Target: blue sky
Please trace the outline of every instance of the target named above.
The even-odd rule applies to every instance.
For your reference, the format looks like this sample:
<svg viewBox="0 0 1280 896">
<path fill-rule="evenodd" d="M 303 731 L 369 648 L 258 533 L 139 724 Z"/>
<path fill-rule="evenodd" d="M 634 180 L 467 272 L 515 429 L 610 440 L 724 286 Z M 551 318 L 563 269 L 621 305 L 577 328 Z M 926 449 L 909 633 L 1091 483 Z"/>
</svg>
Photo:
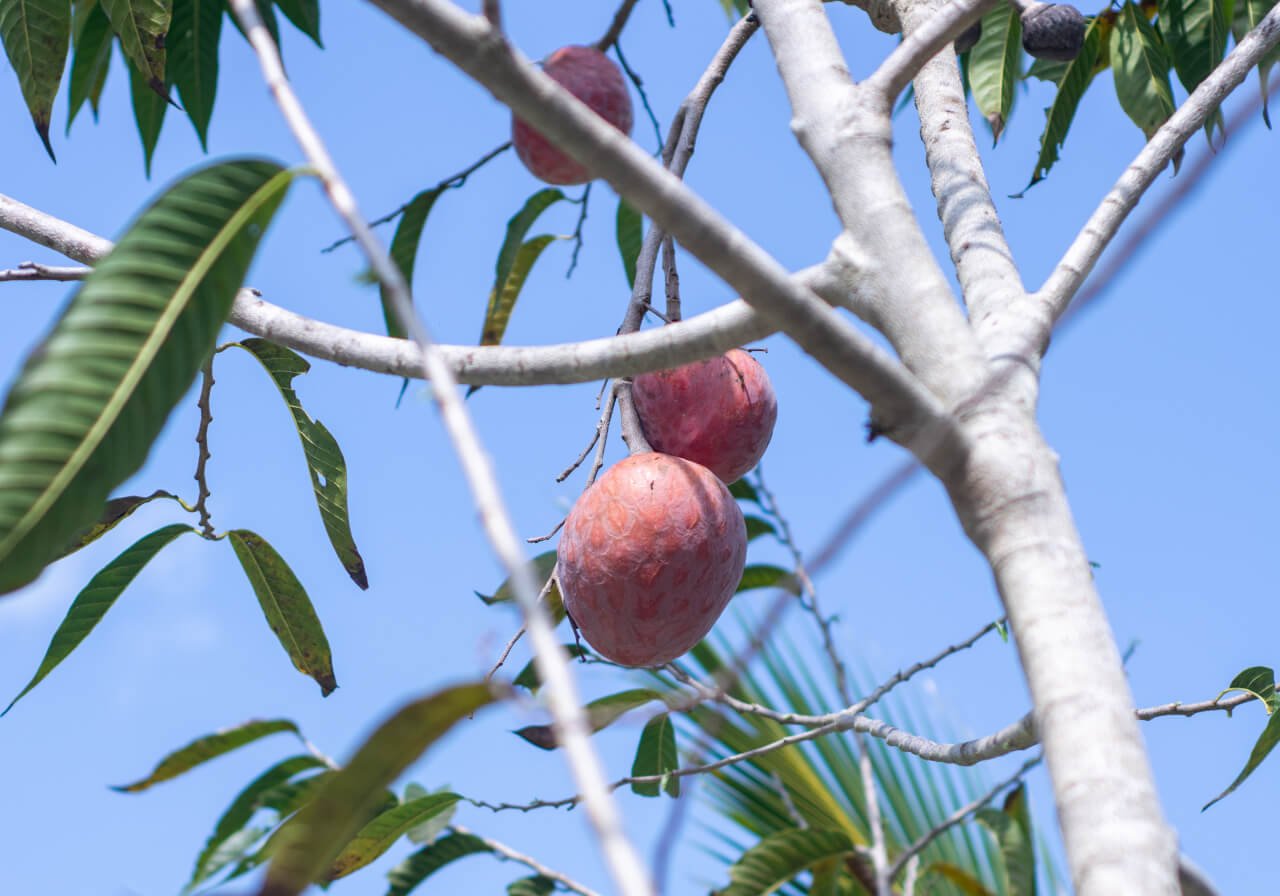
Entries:
<svg viewBox="0 0 1280 896">
<path fill-rule="evenodd" d="M 195 736 L 251 718 L 292 717 L 325 752 L 344 758 L 378 719 L 412 695 L 486 672 L 518 620 L 473 598 L 501 579 L 431 405 L 416 386 L 397 410 L 398 381 L 320 363 L 296 383 L 303 403 L 339 438 L 349 465 L 352 526 L 368 566 L 372 588 L 359 593 L 333 557 L 316 513 L 295 431 L 274 387 L 247 354 L 219 355 L 210 476 L 215 526 L 257 530 L 282 552 L 308 589 L 331 639 L 340 689 L 325 701 L 280 652 L 227 545 L 180 538 L 144 572 L 80 649 L 0 722 L 2 890 L 92 896 L 176 893 L 217 816 L 238 788 L 293 746 L 272 738 L 137 797 L 108 792 Z M 1139 643 L 1128 668 L 1139 705 L 1211 698 L 1242 668 L 1277 660 L 1272 616 L 1278 573 L 1274 336 L 1280 321 L 1274 262 L 1277 203 L 1268 182 L 1278 138 L 1254 123 L 1096 307 L 1054 345 L 1045 366 L 1042 423 L 1055 448 L 1119 643 Z M 506 139 L 510 116 L 487 94 L 368 5 L 324 4 L 324 52 L 286 28 L 286 62 L 300 94 L 370 217 L 391 209 Z M 847 657 L 882 678 L 977 629 L 1000 612 L 987 570 L 960 531 L 939 487 L 921 478 L 894 502 L 818 582 Z M 754 38 L 711 105 L 688 177 L 693 187 L 792 269 L 822 259 L 837 228 L 828 198 L 787 128 L 789 112 L 762 36 Z M 117 57 L 96 126 L 85 110 L 66 139 L 65 91 L 53 113 L 58 166 L 51 165 L 29 125 L 13 75 L 0 74 L 0 190 L 104 235 L 115 235 L 161 185 L 204 160 L 188 121 L 171 111 L 148 183 Z M 1019 201 L 1035 160 L 1048 89 L 1030 84 L 998 149 L 979 137 L 1007 232 L 1027 284 L 1037 286 L 1143 140 L 1118 109 L 1105 74 L 1087 95 L 1057 168 Z M 1144 726 L 1166 810 L 1190 855 L 1229 893 L 1265 893 L 1270 872 L 1252 842 L 1269 821 L 1280 772 L 1265 764 L 1240 791 L 1202 815 L 1199 808 L 1233 779 L 1263 724 L 1260 706 L 1235 715 L 1161 720 Z M 902 459 L 895 446 L 862 443 L 865 405 L 776 336 L 764 358 L 780 398 L 779 424 L 764 469 L 804 548 L 812 551 L 851 505 Z M 506 220 L 538 186 L 509 154 L 440 200 L 427 226 L 415 286 L 417 301 L 441 341 L 476 341 Z M 549 531 L 573 500 L 583 479 L 553 480 L 591 436 L 596 385 L 485 391 L 469 401 L 523 536 Z M 382 324 L 375 291 L 356 283 L 363 264 L 353 251 L 318 252 L 342 232 L 313 183 L 298 184 L 269 235 L 249 280 L 271 301 L 321 319 L 377 332 Z M 628 296 L 612 235 L 615 196 L 601 183 L 593 191 L 581 264 L 567 281 L 568 244 L 549 249 L 527 285 L 507 335 L 517 345 L 611 334 Z M 479 798 L 518 801 L 573 792 L 560 757 L 527 748 L 507 732 L 542 716 L 507 709 L 480 716 L 416 766 L 412 778 Z M 95 545 L 52 567 L 33 586 L 0 602 L 0 688 L 16 693 L 34 670 L 65 608 L 94 571 L 143 534 L 176 518 L 171 508 L 152 505 Z M 664 125 L 723 37 L 726 21 L 712 0 L 676 1 L 673 31 L 656 0 L 641 3 L 622 43 Z M 981 735 L 1022 715 L 1028 703 L 1012 649 L 992 638 L 913 685 L 938 734 Z M 242 40 L 226 30 L 209 157 L 257 154 L 298 162 Z M 458 820 L 607 890 L 582 813 L 490 814 L 464 808 Z M 603 33 L 611 3 L 506 3 L 512 39 L 532 58 Z M 71 290 L 57 283 L 0 286 L 0 380 L 6 385 Z M 143 471 L 121 492 L 192 491 L 194 395 L 175 412 Z M 940 258 L 945 260 L 912 109 L 895 123 L 904 182 Z M 853 8 L 830 8 L 856 77 L 865 75 L 893 44 Z M 670 893 L 695 893 L 726 880 L 692 825 L 674 860 Z M 444 871 L 428 892 L 499 892 L 521 869 L 474 857 Z M 647 856 L 668 805 L 620 793 L 629 831 Z M 681 269 L 685 309 L 701 312 L 733 297 L 688 258 Z M 638 724 L 598 736 L 612 777 L 628 773 Z M 55 254 L 0 234 L 0 268 Z M 332 887 L 336 895 L 377 890 L 380 872 L 370 869 Z M 1053 820 L 1043 772 L 1030 780 L 1041 824 Z M 539 223 L 569 233 L 575 208 L 562 206 Z M 616 680 L 585 676 L 592 697 L 617 689 Z M 652 149 L 653 130 L 638 109 L 635 139 Z M 762 592 L 739 599 L 750 613 L 764 604 Z M 400 846 L 376 866 L 384 870 L 407 851 Z M 1174 184 L 1163 175 L 1145 205 Z M 1008 761 L 982 772 L 995 781 Z"/>
</svg>

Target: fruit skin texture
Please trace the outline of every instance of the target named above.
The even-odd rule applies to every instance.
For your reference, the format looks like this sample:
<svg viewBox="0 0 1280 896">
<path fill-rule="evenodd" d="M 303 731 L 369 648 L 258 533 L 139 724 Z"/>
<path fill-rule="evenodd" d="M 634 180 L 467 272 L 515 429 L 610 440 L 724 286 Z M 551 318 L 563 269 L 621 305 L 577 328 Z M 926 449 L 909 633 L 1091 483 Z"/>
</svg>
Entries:
<svg viewBox="0 0 1280 896">
<path fill-rule="evenodd" d="M 704 467 L 683 459 L 657 453 L 638 453 L 611 468 L 577 500 L 567 519 L 558 548 L 558 582 L 567 612 L 589 644 L 604 657 L 628 667 L 654 667 L 668 662 L 687 652 L 708 633 L 735 592 L 744 570 L 747 541 L 743 514 L 725 485 Z"/>
<path fill-rule="evenodd" d="M 1037 2 L 1025 7 L 1020 16 L 1023 32 L 1023 47 L 1032 57 L 1052 61 L 1069 62 L 1076 58 L 1082 48 L 1088 22 L 1075 7 L 1065 4 L 1045 3 Z"/>
<path fill-rule="evenodd" d="M 633 122 L 632 102 L 620 68 L 597 49 L 583 46 L 567 46 L 556 51 L 545 61 L 543 71 L 608 122 L 625 134 L 630 134 Z M 532 174 L 546 183 L 558 185 L 584 184 L 593 179 L 591 172 L 559 149 L 549 140 L 522 120 L 513 116 L 512 139 L 518 156 Z"/>
<path fill-rule="evenodd" d="M 633 380 L 632 397 L 646 437 L 654 450 L 682 457 L 708 467 L 726 483 L 733 483 L 756 465 L 768 446 L 777 417 L 776 395 L 764 369 L 749 353 L 737 348 L 724 355 L 671 370 L 641 375 Z"/>
</svg>

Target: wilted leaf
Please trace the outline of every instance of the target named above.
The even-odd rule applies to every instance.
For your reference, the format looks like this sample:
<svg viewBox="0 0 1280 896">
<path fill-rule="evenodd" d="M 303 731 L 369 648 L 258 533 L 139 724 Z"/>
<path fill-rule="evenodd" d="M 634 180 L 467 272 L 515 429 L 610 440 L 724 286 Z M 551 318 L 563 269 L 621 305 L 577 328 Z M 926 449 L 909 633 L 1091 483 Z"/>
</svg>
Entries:
<svg viewBox="0 0 1280 896">
<path fill-rule="evenodd" d="M 997 141 L 1009 117 L 1014 100 L 1015 90 L 1021 79 L 1022 57 L 1022 29 L 1018 11 L 1013 5 L 1001 5 L 983 17 L 981 37 L 968 56 L 968 77 L 976 103 L 992 129 L 993 141 Z"/>
<path fill-rule="evenodd" d="M 387 873 L 390 884 L 386 896 L 405 896 L 425 879 L 447 864 L 473 854 L 491 852 L 490 848 L 479 838 L 470 834 L 452 833 L 417 851 Z"/>
<path fill-rule="evenodd" d="M 204 763 L 264 737 L 277 733 L 290 732 L 300 737 L 299 729 L 292 721 L 281 719 L 252 721 L 202 737 L 164 757 L 148 776 L 130 784 L 113 787 L 118 792 L 139 792 L 159 783 L 176 777 Z"/>
<path fill-rule="evenodd" d="M 675 727 L 668 714 L 664 713 L 652 718 L 644 727 L 637 748 L 631 771 L 631 777 L 643 777 L 669 774 L 679 768 Z M 662 783 L 669 796 L 679 797 L 680 781 L 678 777 L 672 777 L 663 782 L 644 783 L 638 782 L 630 784 L 632 791 L 641 796 L 658 797 Z"/>
<path fill-rule="evenodd" d="M 76 538 L 59 557 L 68 556 L 100 538 L 130 516 L 140 507 L 157 499 L 162 498 L 177 500 L 176 496 L 164 490 L 157 490 L 147 496 L 124 496 L 109 500 L 98 520 Z"/>
<path fill-rule="evenodd" d="M 818 862 L 853 852 L 854 846 L 848 835 L 839 831 L 809 828 L 784 831 L 770 835 L 745 852 L 730 869 L 731 885 L 717 892 L 717 896 L 761 896 L 772 892 Z"/>
<path fill-rule="evenodd" d="M 616 216 L 616 241 L 629 287 L 634 287 L 637 261 L 643 239 L 643 216 L 620 196 Z"/>
<path fill-rule="evenodd" d="M 421 797 L 385 811 L 367 823 L 341 851 L 330 867 L 328 877 L 333 880 L 342 877 L 368 864 L 384 853 L 405 833 L 454 808 L 460 797 L 453 793 L 438 793 Z"/>
<path fill-rule="evenodd" d="M 67 54 L 71 31 L 71 9 L 69 0 L 0 0 L 0 37 L 11 64 L 18 77 L 19 85 L 37 131 L 51 158 L 55 157 L 49 138 L 51 108 L 59 87 Z"/>
</svg>

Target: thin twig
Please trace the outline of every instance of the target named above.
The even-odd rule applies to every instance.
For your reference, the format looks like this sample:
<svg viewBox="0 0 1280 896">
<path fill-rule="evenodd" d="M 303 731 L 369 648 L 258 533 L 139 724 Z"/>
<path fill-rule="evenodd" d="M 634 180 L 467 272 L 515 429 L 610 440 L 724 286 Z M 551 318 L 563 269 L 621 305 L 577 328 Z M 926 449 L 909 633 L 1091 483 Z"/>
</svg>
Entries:
<svg viewBox="0 0 1280 896">
<path fill-rule="evenodd" d="M 195 441 L 198 447 L 197 462 L 194 478 L 198 486 L 197 499 L 193 508 L 199 515 L 199 522 L 202 536 L 208 539 L 214 539 L 215 535 L 207 502 L 211 494 L 207 481 L 207 463 L 211 456 L 208 440 L 209 427 L 214 419 L 211 410 L 211 393 L 215 381 L 213 375 L 213 359 L 211 355 L 201 370 L 201 387 L 197 404 L 201 415 Z"/>
<path fill-rule="evenodd" d="M 670 235 L 665 235 L 662 244 L 662 257 L 666 302 L 666 323 L 682 320 L 681 298 L 674 241 Z"/>
<path fill-rule="evenodd" d="M 607 52 L 610 48 L 615 46 L 634 8 L 639 0 L 623 0 L 604 35 L 594 44 L 595 48 L 602 52 Z"/>
<path fill-rule="evenodd" d="M 63 282 L 81 280 L 87 276 L 92 269 L 88 267 L 75 266 L 71 267 L 61 266 L 51 266 L 29 261 L 24 261 L 12 269 L 0 270 L 0 282 L 31 281 L 56 281 Z"/>
<path fill-rule="evenodd" d="M 514 647 L 525 633 L 526 629 L 523 625 L 510 639 L 505 646 L 504 650 L 495 664 L 485 676 L 485 680 L 489 681 L 505 663 Z M 541 604 L 546 601 L 556 581 L 556 570 L 554 566 L 545 583 L 539 592 L 537 600 Z"/>
<path fill-rule="evenodd" d="M 533 858 L 517 851 L 499 842 L 480 835 L 461 825 L 453 824 L 449 827 L 458 834 L 474 837 L 499 856 L 523 865 L 545 878 L 552 880 L 567 890 L 586 896 L 599 896 L 595 891 L 544 865 Z"/>
<path fill-rule="evenodd" d="M 573 201 L 579 205 L 579 213 L 574 231 L 571 237 L 574 246 L 571 257 L 571 262 L 566 272 L 566 279 L 570 278 L 577 266 L 580 252 L 584 244 L 583 231 L 584 225 L 588 215 L 589 198 L 592 184 L 588 183 L 579 199 Z"/>
<path fill-rule="evenodd" d="M 661 148 L 664 144 L 664 140 L 658 120 L 643 85 L 643 81 L 637 72 L 628 64 L 619 41 L 615 41 L 613 48 L 624 71 L 635 87 L 641 99 L 642 105 L 654 129 L 657 146 Z"/>
<path fill-rule="evenodd" d="M 584 462 L 586 458 L 601 441 L 607 439 L 614 407 L 616 403 L 616 390 L 611 389 L 607 400 L 602 411 L 591 440 L 571 464 L 556 477 L 556 482 L 562 482 L 570 476 Z M 595 467 L 588 481 L 594 481 Z M 601 451 L 596 451 L 602 465 Z"/>
</svg>

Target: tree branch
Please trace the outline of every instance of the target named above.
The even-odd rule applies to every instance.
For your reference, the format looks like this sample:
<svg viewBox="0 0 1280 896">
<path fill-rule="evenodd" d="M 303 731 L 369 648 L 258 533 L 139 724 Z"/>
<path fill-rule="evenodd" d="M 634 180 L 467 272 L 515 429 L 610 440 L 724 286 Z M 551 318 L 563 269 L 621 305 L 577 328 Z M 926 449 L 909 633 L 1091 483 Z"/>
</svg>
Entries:
<svg viewBox="0 0 1280 896">
<path fill-rule="evenodd" d="M 495 853 L 503 858 L 524 865 L 543 877 L 554 881 L 566 889 L 584 896 L 599 896 L 596 892 L 575 881 L 563 874 L 547 867 L 531 857 L 517 851 L 499 842 L 483 836 L 461 825 L 451 824 L 450 828 L 456 833 L 474 837 Z"/>
<path fill-rule="evenodd" d="M 864 83 L 867 90 L 877 95 L 887 115 L 891 110 L 898 96 L 929 61 L 943 51 L 963 32 L 998 4 L 999 0 L 952 0 L 929 14 L 921 14 L 930 7 L 914 4 L 911 10 L 916 21 L 906 23 L 907 36 Z"/>
<path fill-rule="evenodd" d="M 84 279 L 92 268 L 85 267 L 62 267 L 45 265 L 30 261 L 20 263 L 15 269 L 0 270 L 0 282 L 27 281 L 76 281 Z"/>
</svg>

